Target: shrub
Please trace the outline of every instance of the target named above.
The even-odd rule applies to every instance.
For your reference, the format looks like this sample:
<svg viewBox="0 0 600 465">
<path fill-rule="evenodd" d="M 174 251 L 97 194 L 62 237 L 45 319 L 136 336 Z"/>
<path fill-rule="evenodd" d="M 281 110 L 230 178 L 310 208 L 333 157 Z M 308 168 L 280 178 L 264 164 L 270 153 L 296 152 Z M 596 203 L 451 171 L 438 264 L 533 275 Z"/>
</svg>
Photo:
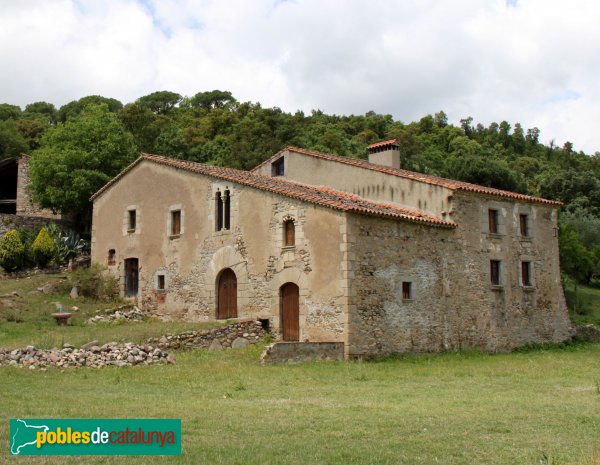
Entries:
<svg viewBox="0 0 600 465">
<path fill-rule="evenodd" d="M 33 243 L 37 236 L 39 231 L 36 229 L 32 229 L 23 227 L 17 229 L 20 239 L 23 245 L 25 250 L 23 258 L 22 266 L 26 268 L 32 268 L 35 264 L 35 260 L 34 260 L 31 248 Z"/>
<path fill-rule="evenodd" d="M 88 268 L 77 268 L 70 276 L 69 281 L 72 286 L 77 286 L 79 295 L 86 297 L 107 301 L 117 298 L 119 294 L 119 287 L 117 279 L 106 273 L 106 268 L 98 264 L 93 264 Z"/>
<path fill-rule="evenodd" d="M 56 251 L 55 245 L 46 228 L 42 227 L 33 243 L 31 247 L 34 262 L 41 267 L 45 267 L 54 256 Z"/>
<path fill-rule="evenodd" d="M 79 236 L 79 234 L 74 231 L 70 231 L 63 233 L 59 227 L 55 223 L 51 223 L 47 227 L 48 232 L 55 245 L 55 261 L 58 263 L 65 263 L 70 259 L 74 258 L 79 255 L 86 252 L 88 248 L 88 243 Z"/>
<path fill-rule="evenodd" d="M 25 248 L 21 240 L 17 231 L 13 229 L 7 232 L 0 241 L 0 265 L 7 271 L 13 271 L 18 269 L 22 266 L 25 253 Z"/>
</svg>

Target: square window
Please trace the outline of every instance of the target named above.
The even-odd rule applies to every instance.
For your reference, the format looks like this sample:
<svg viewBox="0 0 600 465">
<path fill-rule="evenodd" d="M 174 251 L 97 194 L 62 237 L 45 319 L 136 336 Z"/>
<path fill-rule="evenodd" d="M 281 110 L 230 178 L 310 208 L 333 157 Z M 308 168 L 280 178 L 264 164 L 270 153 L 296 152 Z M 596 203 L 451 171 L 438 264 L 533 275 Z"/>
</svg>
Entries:
<svg viewBox="0 0 600 465">
<path fill-rule="evenodd" d="M 529 237 L 529 233 L 528 216 L 527 214 L 520 214 L 519 217 L 520 235 L 523 237 Z"/>
<path fill-rule="evenodd" d="M 109 249 L 108 253 L 107 264 L 108 265 L 110 266 L 115 265 L 115 261 L 116 251 L 115 249 Z"/>
<path fill-rule="evenodd" d="M 279 159 L 272 163 L 271 168 L 273 177 L 282 176 L 284 176 L 285 171 L 284 167 L 285 169 L 284 157 L 279 158 Z"/>
<path fill-rule="evenodd" d="M 157 275 L 157 290 L 162 291 L 166 290 L 165 289 L 165 275 Z"/>
<path fill-rule="evenodd" d="M 181 211 L 179 210 L 173 210 L 175 211 L 171 211 L 171 235 L 174 236 L 179 236 L 181 233 Z"/>
<path fill-rule="evenodd" d="M 532 286 L 531 275 L 531 263 L 529 262 L 523 261 L 525 262 L 521 262 L 521 273 L 522 285 L 525 287 L 530 287 Z"/>
<path fill-rule="evenodd" d="M 136 230 L 136 226 L 137 220 L 136 210 L 129 210 L 128 213 L 128 231 L 134 231 Z"/>
<path fill-rule="evenodd" d="M 498 210 L 493 209 L 489 209 L 488 212 L 488 219 L 489 233 L 492 234 L 497 234 L 499 233 L 498 222 Z"/>
<path fill-rule="evenodd" d="M 410 282 L 402 282 L 402 296 L 403 300 L 412 300 L 412 283 Z"/>
<path fill-rule="evenodd" d="M 497 286 L 501 285 L 500 273 L 501 269 L 501 262 L 498 260 L 490 260 L 490 274 L 491 284 Z"/>
</svg>

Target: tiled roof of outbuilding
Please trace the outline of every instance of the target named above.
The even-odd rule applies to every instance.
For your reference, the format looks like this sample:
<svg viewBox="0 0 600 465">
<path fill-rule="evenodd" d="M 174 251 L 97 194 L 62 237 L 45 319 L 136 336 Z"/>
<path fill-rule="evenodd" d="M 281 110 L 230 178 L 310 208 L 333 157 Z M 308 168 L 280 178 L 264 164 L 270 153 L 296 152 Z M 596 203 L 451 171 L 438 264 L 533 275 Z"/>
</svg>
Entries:
<svg viewBox="0 0 600 465">
<path fill-rule="evenodd" d="M 147 154 L 142 154 L 138 159 L 126 168 L 91 197 L 92 201 L 98 197 L 121 178 L 135 166 L 144 160 L 244 185 L 303 201 L 347 212 L 394 219 L 446 228 L 453 228 L 457 225 L 451 221 L 442 220 L 422 212 L 383 203 L 370 201 L 348 193 L 336 191 L 327 187 L 307 185 L 279 178 L 273 178 L 246 171 L 229 168 L 219 167 Z"/>
<path fill-rule="evenodd" d="M 365 160 L 357 159 L 300 148 L 288 146 L 260 164 L 251 171 L 255 171 L 260 167 L 271 162 L 280 156 L 284 151 L 294 152 L 336 162 L 383 173 L 432 185 L 444 187 L 453 190 L 459 190 L 529 202 L 560 206 L 563 202 L 550 200 L 518 193 L 493 188 L 455 180 L 448 179 L 401 169 L 397 169 L 376 164 L 370 163 Z M 384 143 L 390 143 L 389 140 Z"/>
</svg>

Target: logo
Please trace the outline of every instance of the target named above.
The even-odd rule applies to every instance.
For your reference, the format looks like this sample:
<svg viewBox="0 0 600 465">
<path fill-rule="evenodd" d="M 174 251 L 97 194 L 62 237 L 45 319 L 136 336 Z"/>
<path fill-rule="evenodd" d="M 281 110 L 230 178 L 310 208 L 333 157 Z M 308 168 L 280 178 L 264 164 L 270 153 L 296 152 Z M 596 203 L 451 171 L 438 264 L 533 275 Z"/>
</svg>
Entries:
<svg viewBox="0 0 600 465">
<path fill-rule="evenodd" d="M 181 455 L 181 419 L 10 419 L 10 455 Z"/>
</svg>

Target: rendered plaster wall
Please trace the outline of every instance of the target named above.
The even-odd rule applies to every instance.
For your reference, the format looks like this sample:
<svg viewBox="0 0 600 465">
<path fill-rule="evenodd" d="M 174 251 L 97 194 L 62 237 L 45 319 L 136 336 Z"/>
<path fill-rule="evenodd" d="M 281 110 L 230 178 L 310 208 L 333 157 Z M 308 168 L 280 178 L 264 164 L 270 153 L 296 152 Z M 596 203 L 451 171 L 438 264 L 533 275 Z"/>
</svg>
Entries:
<svg viewBox="0 0 600 465">
<path fill-rule="evenodd" d="M 353 215 L 348 219 L 350 290 L 348 332 L 346 346 L 346 357 L 367 357 L 398 352 L 429 352 L 473 348 L 492 352 L 509 350 L 528 343 L 559 342 L 569 338 L 571 330 L 560 282 L 557 239 L 555 235 L 556 210 L 545 206 L 499 202 L 474 195 L 460 194 L 455 197 L 455 209 L 452 218 L 460 226 L 452 230 L 434 228 Z M 502 234 L 492 235 L 486 230 L 489 207 L 497 208 L 502 216 Z M 531 236 L 523 239 L 519 234 L 519 212 L 527 211 L 531 216 Z M 490 279 L 490 260 L 501 260 L 502 266 L 501 286 L 492 286 Z M 532 262 L 533 286 L 522 286 L 520 271 L 523 259 Z M 401 282 L 411 282 L 412 299 L 403 299 Z"/>
<path fill-rule="evenodd" d="M 342 253 L 340 249 L 340 230 L 346 217 L 336 211 L 234 183 L 218 180 L 144 160 L 95 200 L 92 233 L 92 261 L 107 264 L 108 250 L 116 250 L 115 263 L 108 269 L 124 283 L 124 259 L 138 257 L 140 269 L 139 300 L 143 308 L 166 319 L 207 320 L 216 318 L 218 278 L 224 269 L 231 268 L 237 277 L 237 305 L 239 318 L 270 319 L 273 332 L 278 333 L 280 321 L 279 288 L 286 283 L 294 281 L 300 288 L 300 340 L 319 341 L 343 341 L 347 299 L 342 288 Z M 231 200 L 231 225 L 229 230 L 215 231 L 215 192 L 229 190 Z M 284 247 L 283 225 L 286 220 L 294 221 L 296 236 L 295 247 Z M 170 212 L 174 209 L 181 211 L 181 234 L 177 237 L 170 236 Z M 135 232 L 127 231 L 128 209 L 136 209 L 137 225 Z M 158 274 L 165 275 L 166 290 L 156 290 Z"/>
<path fill-rule="evenodd" d="M 446 188 L 403 178 L 396 176 L 337 162 L 314 157 L 296 152 L 284 151 L 282 155 L 285 161 L 285 178 L 312 185 L 321 185 L 357 195 L 370 200 L 386 202 L 432 214 L 440 218 L 444 218 L 443 213 L 448 211 L 451 207 L 448 197 L 452 195 L 452 191 Z M 271 164 L 265 164 L 256 172 L 271 177 Z"/>
</svg>

